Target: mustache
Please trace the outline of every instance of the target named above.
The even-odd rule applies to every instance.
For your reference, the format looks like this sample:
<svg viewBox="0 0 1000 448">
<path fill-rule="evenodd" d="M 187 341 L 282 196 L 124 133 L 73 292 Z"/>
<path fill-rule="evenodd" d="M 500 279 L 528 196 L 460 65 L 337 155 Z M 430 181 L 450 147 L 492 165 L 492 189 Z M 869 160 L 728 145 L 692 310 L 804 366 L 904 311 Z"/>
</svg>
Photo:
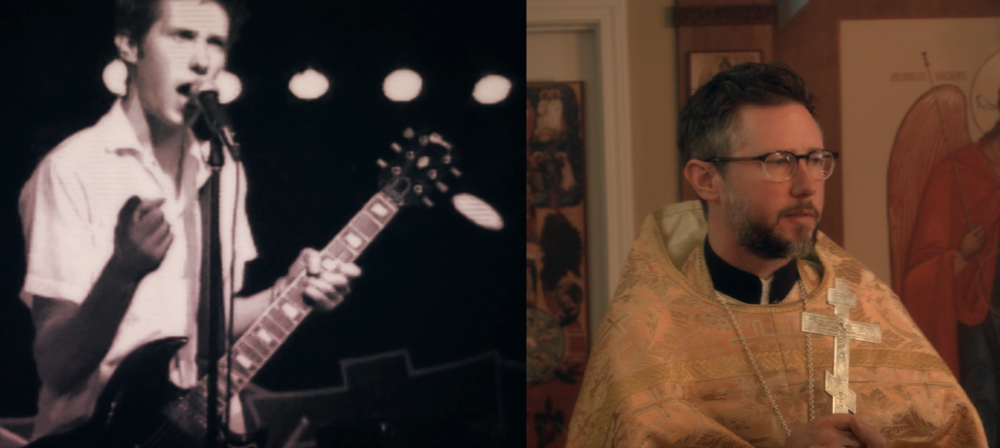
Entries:
<svg viewBox="0 0 1000 448">
<path fill-rule="evenodd" d="M 821 220 L 821 213 L 811 200 L 807 202 L 787 207 L 779 211 L 778 215 L 778 219 L 791 214 L 798 214 L 806 212 L 810 212 L 816 219 L 817 223 Z"/>
</svg>

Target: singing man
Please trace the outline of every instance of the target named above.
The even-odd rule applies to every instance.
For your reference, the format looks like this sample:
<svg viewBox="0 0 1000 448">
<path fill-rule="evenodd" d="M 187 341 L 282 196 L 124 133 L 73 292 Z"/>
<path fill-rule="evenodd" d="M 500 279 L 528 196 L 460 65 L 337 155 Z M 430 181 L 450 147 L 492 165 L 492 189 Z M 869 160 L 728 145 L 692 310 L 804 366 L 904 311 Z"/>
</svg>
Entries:
<svg viewBox="0 0 1000 448">
<path fill-rule="evenodd" d="M 28 269 L 21 297 L 32 311 L 36 332 L 34 351 L 42 383 L 33 438 L 78 427 L 92 415 L 98 396 L 122 359 L 147 342 L 179 335 L 190 340 L 170 361 L 169 379 L 182 389 L 194 386 L 199 379 L 198 314 L 202 272 L 203 232 L 200 193 L 211 172 L 206 162 L 210 145 L 194 136 L 192 127 L 201 112 L 194 98 L 198 92 L 213 88 L 216 77 L 224 68 L 239 13 L 228 0 L 118 0 L 115 5 L 116 31 L 114 44 L 128 69 L 127 91 L 96 124 L 65 139 L 41 162 L 21 192 L 20 209 L 26 241 Z M 257 256 L 245 209 L 247 186 L 244 172 L 227 151 L 221 174 L 221 239 L 225 296 L 241 291 L 245 264 Z M 350 278 L 361 274 L 354 264 L 321 263 L 318 251 L 306 249 L 295 263 L 308 267 L 307 302 L 317 308 L 330 310 L 342 301 Z M 235 300 L 234 330 L 237 335 L 250 325 L 276 296 L 276 287 L 287 283 L 287 277 L 270 289 Z"/>
</svg>

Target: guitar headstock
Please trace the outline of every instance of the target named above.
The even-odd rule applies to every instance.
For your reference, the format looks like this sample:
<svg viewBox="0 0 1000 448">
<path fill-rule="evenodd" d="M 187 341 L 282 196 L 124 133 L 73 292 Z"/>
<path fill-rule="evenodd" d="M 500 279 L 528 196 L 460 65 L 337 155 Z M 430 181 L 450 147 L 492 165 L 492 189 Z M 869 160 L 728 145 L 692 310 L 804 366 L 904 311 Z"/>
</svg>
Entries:
<svg viewBox="0 0 1000 448">
<path fill-rule="evenodd" d="M 397 156 L 389 162 L 379 159 L 377 163 L 383 170 L 379 180 L 382 191 L 393 199 L 400 207 L 415 204 L 421 204 L 431 207 L 435 204 L 429 196 L 447 192 L 449 188 L 443 181 L 450 176 L 460 177 L 462 173 L 453 165 L 452 145 L 435 132 L 418 136 L 410 127 L 403 132 L 404 141 L 392 143 L 391 147 Z"/>
</svg>

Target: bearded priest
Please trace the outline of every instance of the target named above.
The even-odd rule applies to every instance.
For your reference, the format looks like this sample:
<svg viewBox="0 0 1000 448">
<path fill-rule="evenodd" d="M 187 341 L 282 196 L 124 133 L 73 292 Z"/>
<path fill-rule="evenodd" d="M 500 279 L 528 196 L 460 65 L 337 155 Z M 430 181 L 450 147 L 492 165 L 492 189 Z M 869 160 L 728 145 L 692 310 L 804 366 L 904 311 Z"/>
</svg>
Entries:
<svg viewBox="0 0 1000 448">
<path fill-rule="evenodd" d="M 647 218 L 633 247 L 615 297 L 599 331 L 569 429 L 568 447 L 915 447 L 975 447 L 987 444 L 980 418 L 949 369 L 911 319 L 898 297 L 873 273 L 818 230 L 824 203 L 824 185 L 836 166 L 838 153 L 826 149 L 813 109 L 813 98 L 799 76 L 784 65 L 747 63 L 721 73 L 695 92 L 680 114 L 678 142 L 685 162 L 684 175 L 700 199 L 656 210 Z"/>
</svg>

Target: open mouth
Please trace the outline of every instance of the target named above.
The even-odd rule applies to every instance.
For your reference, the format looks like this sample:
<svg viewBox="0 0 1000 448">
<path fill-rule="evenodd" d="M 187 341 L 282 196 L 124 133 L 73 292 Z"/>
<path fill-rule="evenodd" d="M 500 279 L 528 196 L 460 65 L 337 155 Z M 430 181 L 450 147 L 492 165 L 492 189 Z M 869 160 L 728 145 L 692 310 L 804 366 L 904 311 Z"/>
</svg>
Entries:
<svg viewBox="0 0 1000 448">
<path fill-rule="evenodd" d="M 184 83 L 177 87 L 176 91 L 182 96 L 183 107 L 188 113 L 192 113 L 199 107 L 196 99 L 196 93 L 193 83 Z"/>
</svg>

